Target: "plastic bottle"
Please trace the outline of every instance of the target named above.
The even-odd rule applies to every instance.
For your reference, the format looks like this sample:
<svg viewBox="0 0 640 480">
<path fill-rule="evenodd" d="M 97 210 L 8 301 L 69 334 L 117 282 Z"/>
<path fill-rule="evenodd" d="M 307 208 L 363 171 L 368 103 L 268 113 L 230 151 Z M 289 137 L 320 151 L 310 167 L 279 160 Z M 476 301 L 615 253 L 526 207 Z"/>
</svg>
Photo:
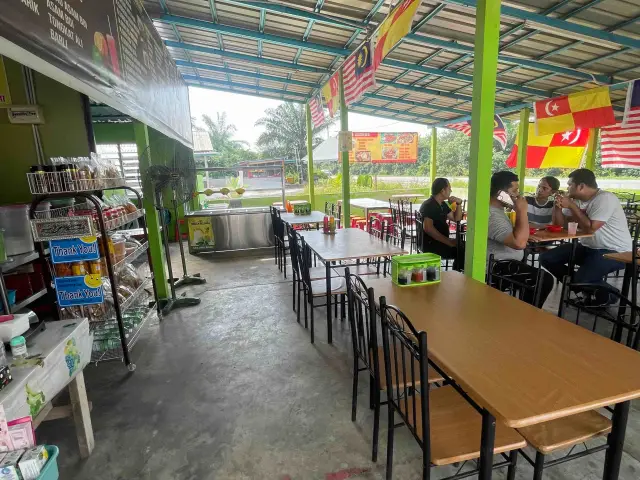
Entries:
<svg viewBox="0 0 640 480">
<path fill-rule="evenodd" d="M 18 336 L 11 339 L 10 343 L 12 356 L 13 356 L 14 360 L 19 359 L 26 359 L 28 355 L 25 337 L 21 336 Z"/>
<path fill-rule="evenodd" d="M 3 342 L 0 342 L 0 368 L 4 367 L 9 365 L 8 359 L 7 359 L 5 347 Z"/>
</svg>

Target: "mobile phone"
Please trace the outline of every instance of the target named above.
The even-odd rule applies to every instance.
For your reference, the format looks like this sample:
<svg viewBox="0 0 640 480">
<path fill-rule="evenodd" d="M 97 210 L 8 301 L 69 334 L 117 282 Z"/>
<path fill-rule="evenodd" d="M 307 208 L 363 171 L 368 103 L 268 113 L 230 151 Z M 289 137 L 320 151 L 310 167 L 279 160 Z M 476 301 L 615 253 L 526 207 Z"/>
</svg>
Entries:
<svg viewBox="0 0 640 480">
<path fill-rule="evenodd" d="M 509 194 L 504 191 L 499 191 L 498 198 L 498 200 L 506 206 L 511 208 L 514 207 L 514 202 L 512 198 Z"/>
</svg>

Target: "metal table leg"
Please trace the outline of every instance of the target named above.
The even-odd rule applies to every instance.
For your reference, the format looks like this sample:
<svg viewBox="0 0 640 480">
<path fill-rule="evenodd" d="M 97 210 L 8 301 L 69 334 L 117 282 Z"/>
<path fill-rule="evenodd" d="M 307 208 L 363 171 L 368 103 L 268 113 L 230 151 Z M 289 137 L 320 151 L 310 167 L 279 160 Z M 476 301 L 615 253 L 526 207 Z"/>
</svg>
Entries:
<svg viewBox="0 0 640 480">
<path fill-rule="evenodd" d="M 621 294 L 624 298 L 628 298 L 631 283 L 633 274 L 633 266 L 631 263 L 625 265 L 625 270 L 624 274 L 622 287 Z M 626 306 L 621 303 L 619 307 L 617 315 L 617 319 L 619 323 L 615 326 L 613 339 L 617 342 L 621 342 L 623 328 L 620 324 L 624 318 L 624 316 L 626 313 Z"/>
<path fill-rule="evenodd" d="M 612 430 L 608 438 L 608 448 L 606 452 L 605 463 L 604 467 L 603 480 L 618 480 L 623 448 L 630 405 L 629 401 L 615 404 L 612 420 Z"/>
<path fill-rule="evenodd" d="M 489 480 L 492 478 L 493 464 L 493 456 L 495 441 L 496 420 L 488 411 L 484 410 L 482 414 L 482 425 L 481 440 L 479 464 L 479 480 Z"/>
<path fill-rule="evenodd" d="M 577 248 L 578 240 L 577 238 L 573 238 L 571 243 L 572 243 L 571 255 L 570 256 L 568 264 L 568 274 L 571 282 L 573 281 L 575 262 L 575 256 Z"/>
<path fill-rule="evenodd" d="M 327 329 L 328 343 L 331 344 L 332 342 L 332 322 L 331 299 L 331 262 L 327 261 L 325 262 L 326 270 L 326 297 L 327 319 Z"/>
</svg>

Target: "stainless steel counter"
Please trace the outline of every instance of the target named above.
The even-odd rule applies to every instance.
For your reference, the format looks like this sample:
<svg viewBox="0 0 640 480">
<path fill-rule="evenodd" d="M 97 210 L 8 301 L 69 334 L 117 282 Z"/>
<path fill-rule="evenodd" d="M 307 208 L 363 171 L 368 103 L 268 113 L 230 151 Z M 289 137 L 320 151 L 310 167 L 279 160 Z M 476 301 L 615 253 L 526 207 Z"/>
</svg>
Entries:
<svg viewBox="0 0 640 480">
<path fill-rule="evenodd" d="M 248 251 L 252 250 L 270 248 L 274 247 L 274 235 L 270 212 L 268 207 L 256 207 L 252 208 L 241 208 L 206 210 L 200 210 L 186 214 L 187 223 L 189 227 L 189 253 Z"/>
</svg>

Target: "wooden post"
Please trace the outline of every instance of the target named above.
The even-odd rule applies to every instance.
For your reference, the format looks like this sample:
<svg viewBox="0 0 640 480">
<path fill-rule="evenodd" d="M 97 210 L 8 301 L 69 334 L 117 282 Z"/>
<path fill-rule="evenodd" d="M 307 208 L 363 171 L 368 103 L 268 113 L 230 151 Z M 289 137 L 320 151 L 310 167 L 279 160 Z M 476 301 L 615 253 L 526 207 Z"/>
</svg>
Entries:
<svg viewBox="0 0 640 480">
<path fill-rule="evenodd" d="M 600 130 L 599 128 L 590 129 L 590 135 L 586 155 L 586 168 L 593 171 L 595 170 L 595 162 Z"/>
<path fill-rule="evenodd" d="M 520 114 L 520 122 L 518 134 L 518 147 L 517 168 L 517 172 L 519 179 L 520 192 L 523 194 L 525 189 L 526 167 L 528 140 L 530 109 L 525 107 Z"/>
<path fill-rule="evenodd" d="M 81 370 L 69 384 L 69 389 L 71 404 L 81 458 L 86 458 L 90 456 L 93 450 L 95 444 L 90 414 L 90 408 L 87 396 L 83 373 Z"/>
<path fill-rule="evenodd" d="M 437 169 L 437 130 L 434 126 L 431 130 L 431 154 L 430 175 L 431 183 L 432 185 L 436 177 Z"/>
<path fill-rule="evenodd" d="M 472 127 L 470 154 L 470 171 L 468 209 L 468 227 L 465 266 L 465 275 L 485 283 L 489 211 L 489 199 L 493 149 L 494 112 L 500 27 L 500 0 L 477 0 L 476 17 L 473 84 Z"/>
<path fill-rule="evenodd" d="M 307 130 L 308 169 L 309 200 L 311 205 L 311 211 L 315 210 L 314 176 L 313 151 L 313 132 L 310 105 L 306 103 L 306 132 Z"/>
<path fill-rule="evenodd" d="M 344 218 L 344 222 L 341 224 L 346 227 L 350 226 L 350 176 L 349 153 L 350 152 L 346 151 L 340 153 L 342 164 L 342 194 L 343 199 L 342 206 L 342 211 Z M 348 111 L 345 99 L 344 91 L 343 72 L 342 67 L 339 74 L 340 116 L 341 131 L 344 132 L 349 131 L 348 118 Z"/>
</svg>

